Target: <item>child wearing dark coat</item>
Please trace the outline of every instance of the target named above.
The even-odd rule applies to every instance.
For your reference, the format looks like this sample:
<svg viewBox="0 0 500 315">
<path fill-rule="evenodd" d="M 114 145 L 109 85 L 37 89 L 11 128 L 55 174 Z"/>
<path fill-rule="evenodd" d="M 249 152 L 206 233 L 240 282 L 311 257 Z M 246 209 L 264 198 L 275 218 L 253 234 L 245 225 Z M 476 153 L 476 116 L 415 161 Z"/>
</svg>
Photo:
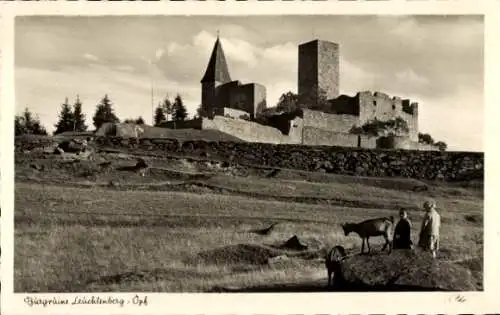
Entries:
<svg viewBox="0 0 500 315">
<path fill-rule="evenodd" d="M 405 210 L 400 210 L 400 219 L 398 223 L 395 228 L 393 246 L 394 249 L 413 249 L 413 243 L 411 239 L 411 223 Z"/>
</svg>

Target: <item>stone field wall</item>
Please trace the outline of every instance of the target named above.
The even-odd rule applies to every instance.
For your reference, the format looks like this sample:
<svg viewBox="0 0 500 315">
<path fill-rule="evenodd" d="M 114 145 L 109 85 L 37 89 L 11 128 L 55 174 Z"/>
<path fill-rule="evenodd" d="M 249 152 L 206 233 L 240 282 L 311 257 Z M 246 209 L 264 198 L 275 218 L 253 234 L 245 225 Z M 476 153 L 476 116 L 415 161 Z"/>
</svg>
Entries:
<svg viewBox="0 0 500 315">
<path fill-rule="evenodd" d="M 181 142 L 174 139 L 142 139 L 138 141 L 133 139 L 107 138 L 101 137 L 95 139 L 96 143 L 100 147 L 146 151 L 157 154 L 164 154 L 223 161 L 238 164 L 326 172 L 346 175 L 404 177 L 428 180 L 482 180 L 484 172 L 484 154 L 477 152 L 450 152 L 403 150 L 376 150 L 338 147 L 291 145 L 277 145 L 260 143 L 189 141 Z M 16 148 L 24 144 L 16 143 Z"/>
<path fill-rule="evenodd" d="M 322 146 L 280 145 L 257 143 L 191 140 L 181 141 L 174 139 L 126 139 L 114 137 L 96 137 L 95 141 L 96 145 L 101 148 L 129 150 L 147 153 L 162 154 L 223 161 L 236 164 L 294 169 L 310 171 L 317 171 L 348 175 L 394 177 L 405 177 L 428 180 L 482 180 L 484 175 L 484 153 L 476 152 L 449 152 L 405 150 L 381 150 Z M 25 152 L 53 144 L 55 140 L 51 137 L 15 137 L 15 152 Z"/>
</svg>

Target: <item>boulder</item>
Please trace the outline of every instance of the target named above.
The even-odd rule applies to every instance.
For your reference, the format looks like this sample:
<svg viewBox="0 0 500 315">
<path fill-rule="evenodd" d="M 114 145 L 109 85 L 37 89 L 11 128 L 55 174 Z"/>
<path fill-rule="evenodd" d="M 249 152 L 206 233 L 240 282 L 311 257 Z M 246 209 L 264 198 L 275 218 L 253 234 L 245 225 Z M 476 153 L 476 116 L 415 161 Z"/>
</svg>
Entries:
<svg viewBox="0 0 500 315">
<path fill-rule="evenodd" d="M 462 266 L 441 260 L 432 258 L 430 254 L 419 250 L 395 250 L 389 255 L 385 253 L 377 253 L 369 255 L 356 255 L 344 260 L 341 266 L 339 278 L 341 290 L 368 291 L 472 291 L 476 290 L 471 272 Z"/>
<path fill-rule="evenodd" d="M 80 141 L 78 141 L 74 139 L 68 139 L 70 140 L 61 141 L 56 148 L 56 153 L 79 153 L 86 149 L 87 145 L 87 141 L 86 140 Z"/>
</svg>

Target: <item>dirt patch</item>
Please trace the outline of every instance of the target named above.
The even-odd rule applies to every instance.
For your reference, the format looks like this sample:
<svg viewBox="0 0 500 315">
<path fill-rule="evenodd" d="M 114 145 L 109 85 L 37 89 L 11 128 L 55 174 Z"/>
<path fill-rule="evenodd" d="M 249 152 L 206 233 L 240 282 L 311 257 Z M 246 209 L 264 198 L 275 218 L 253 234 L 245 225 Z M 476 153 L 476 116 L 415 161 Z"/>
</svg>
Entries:
<svg viewBox="0 0 500 315">
<path fill-rule="evenodd" d="M 469 222 L 481 225 L 483 224 L 483 215 L 481 214 L 469 214 L 464 216 L 464 219 Z"/>
</svg>

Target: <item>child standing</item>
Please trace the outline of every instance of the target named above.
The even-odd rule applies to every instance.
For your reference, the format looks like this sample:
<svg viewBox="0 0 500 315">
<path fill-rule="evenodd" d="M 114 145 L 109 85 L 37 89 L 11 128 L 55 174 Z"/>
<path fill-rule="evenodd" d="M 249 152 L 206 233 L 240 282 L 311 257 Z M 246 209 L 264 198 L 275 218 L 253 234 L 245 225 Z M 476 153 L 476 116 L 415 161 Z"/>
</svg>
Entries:
<svg viewBox="0 0 500 315">
<path fill-rule="evenodd" d="M 411 240 L 411 223 L 408 217 L 407 211 L 401 209 L 399 213 L 400 215 L 400 219 L 395 229 L 394 238 L 393 249 L 411 249 L 413 244 Z"/>
<path fill-rule="evenodd" d="M 432 201 L 426 201 L 423 206 L 426 212 L 422 223 L 419 242 L 419 246 L 426 250 L 431 251 L 433 258 L 436 258 L 436 254 L 439 249 L 439 240 L 440 220 L 440 216 L 436 210 L 436 202 Z"/>
</svg>

